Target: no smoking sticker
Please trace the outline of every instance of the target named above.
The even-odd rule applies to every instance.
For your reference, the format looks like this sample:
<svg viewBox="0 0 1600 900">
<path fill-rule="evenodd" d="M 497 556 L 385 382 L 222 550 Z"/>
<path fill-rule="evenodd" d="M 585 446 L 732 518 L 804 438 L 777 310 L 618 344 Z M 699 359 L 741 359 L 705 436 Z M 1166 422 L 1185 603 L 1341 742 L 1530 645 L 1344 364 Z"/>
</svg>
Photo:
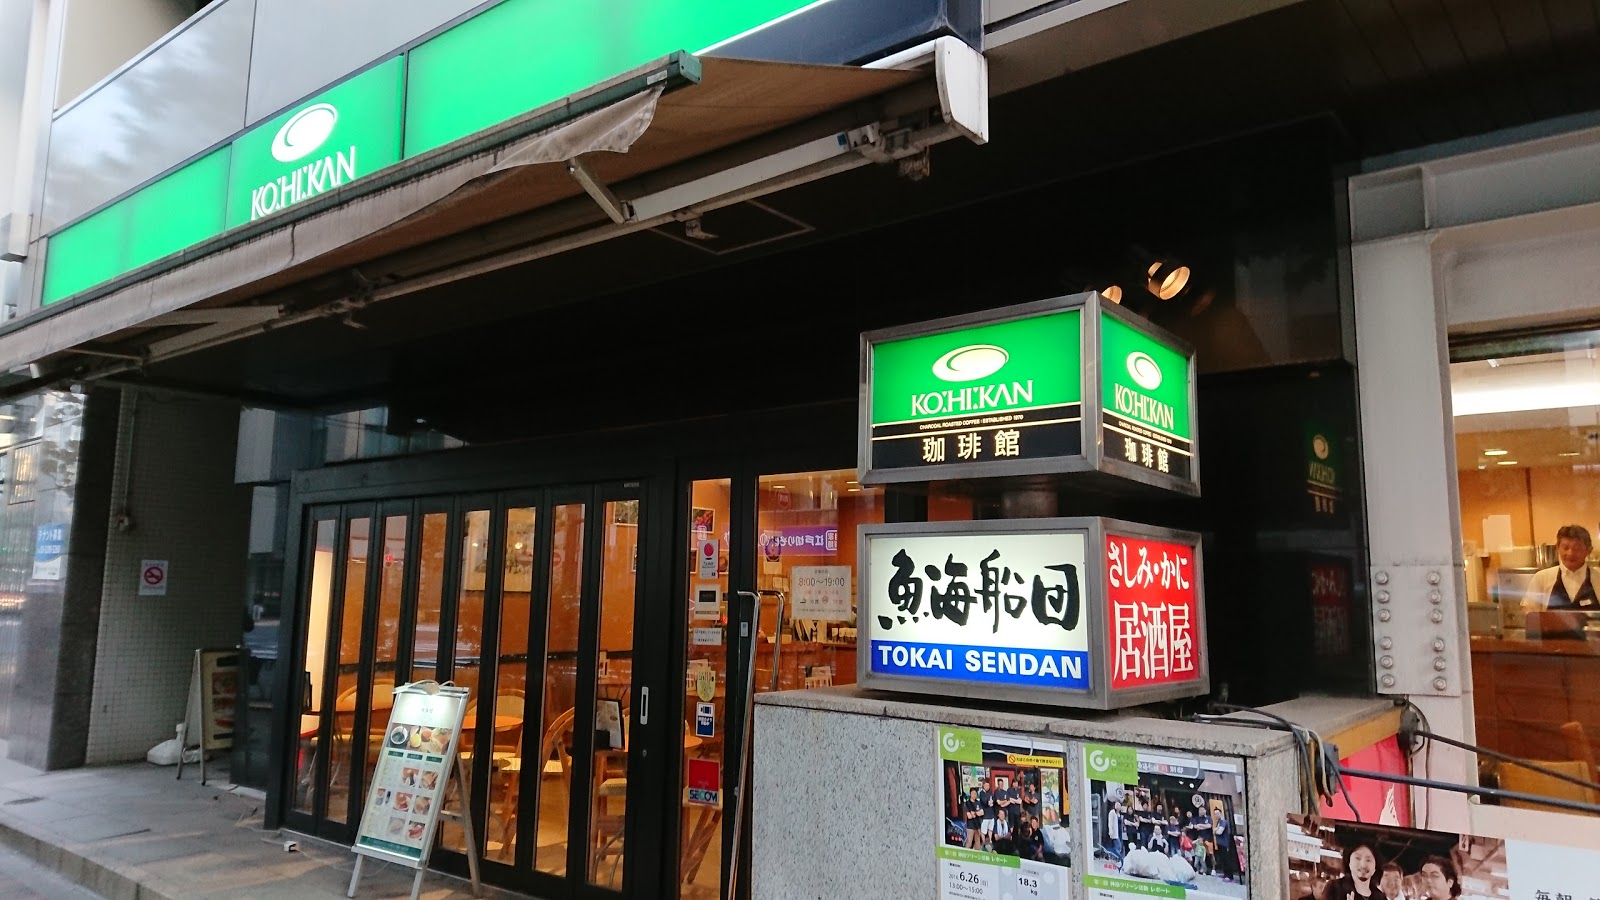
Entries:
<svg viewBox="0 0 1600 900">
<path fill-rule="evenodd" d="M 139 567 L 138 590 L 138 596 L 165 596 L 167 592 L 167 586 L 169 570 L 169 564 L 167 560 L 142 560 Z"/>
</svg>

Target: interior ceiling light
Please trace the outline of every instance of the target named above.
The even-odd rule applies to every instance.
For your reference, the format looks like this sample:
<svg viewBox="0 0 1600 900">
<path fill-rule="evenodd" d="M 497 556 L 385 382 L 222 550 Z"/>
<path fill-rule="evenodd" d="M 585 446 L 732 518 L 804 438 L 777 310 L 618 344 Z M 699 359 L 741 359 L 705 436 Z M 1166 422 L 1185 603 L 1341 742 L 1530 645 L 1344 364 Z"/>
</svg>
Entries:
<svg viewBox="0 0 1600 900">
<path fill-rule="evenodd" d="M 1487 449 L 1483 451 L 1483 455 L 1488 456 L 1503 456 L 1508 455 L 1508 451 L 1503 449 Z"/>
<path fill-rule="evenodd" d="M 1514 460 L 1501 460 L 1496 463 L 1497 465 L 1504 466 L 1513 466 L 1518 464 L 1518 461 Z"/>
<path fill-rule="evenodd" d="M 1575 457 L 1581 454 L 1577 451 L 1568 451 L 1557 454 L 1562 457 Z"/>
<path fill-rule="evenodd" d="M 1163 300 L 1170 300 L 1182 294 L 1187 287 L 1190 279 L 1190 270 L 1188 266 L 1169 260 L 1157 260 L 1149 266 L 1147 273 L 1148 277 L 1147 288 L 1150 293 Z"/>
<path fill-rule="evenodd" d="M 1113 284 L 1106 287 L 1100 291 L 1101 296 L 1112 303 L 1120 305 L 1123 299 L 1123 291 L 1120 285 Z"/>
<path fill-rule="evenodd" d="M 1600 404 L 1600 366 L 1592 361 L 1554 358 L 1488 368 L 1481 364 L 1457 363 L 1451 365 L 1451 391 L 1454 416 L 1594 407 Z"/>
</svg>

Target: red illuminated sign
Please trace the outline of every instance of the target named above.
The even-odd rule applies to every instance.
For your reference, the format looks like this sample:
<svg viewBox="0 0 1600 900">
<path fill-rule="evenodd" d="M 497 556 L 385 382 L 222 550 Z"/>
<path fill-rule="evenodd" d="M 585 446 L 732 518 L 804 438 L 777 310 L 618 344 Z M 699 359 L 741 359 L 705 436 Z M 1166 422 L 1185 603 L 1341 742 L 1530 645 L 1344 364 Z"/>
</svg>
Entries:
<svg viewBox="0 0 1600 900">
<path fill-rule="evenodd" d="M 1194 681 L 1201 678 L 1198 592 L 1194 546 L 1110 534 L 1106 535 L 1107 609 L 1110 643 L 1110 686 L 1113 691 Z"/>
</svg>

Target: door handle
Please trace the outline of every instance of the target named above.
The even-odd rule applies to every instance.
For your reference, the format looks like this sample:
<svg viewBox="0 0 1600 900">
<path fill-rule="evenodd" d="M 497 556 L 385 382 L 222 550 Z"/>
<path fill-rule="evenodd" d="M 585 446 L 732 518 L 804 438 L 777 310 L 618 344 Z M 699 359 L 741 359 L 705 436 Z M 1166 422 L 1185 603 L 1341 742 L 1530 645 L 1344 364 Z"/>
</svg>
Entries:
<svg viewBox="0 0 1600 900">
<path fill-rule="evenodd" d="M 640 689 L 640 710 L 638 720 L 638 724 L 647 726 L 649 718 L 649 706 L 650 690 L 648 686 L 642 686 Z"/>
</svg>

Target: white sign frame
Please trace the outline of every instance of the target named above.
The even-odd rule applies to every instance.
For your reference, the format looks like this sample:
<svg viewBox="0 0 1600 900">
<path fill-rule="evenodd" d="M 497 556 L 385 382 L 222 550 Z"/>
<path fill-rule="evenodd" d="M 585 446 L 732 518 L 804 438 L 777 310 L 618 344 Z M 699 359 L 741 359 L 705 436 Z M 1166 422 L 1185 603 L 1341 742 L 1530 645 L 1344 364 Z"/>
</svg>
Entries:
<svg viewBox="0 0 1600 900">
<path fill-rule="evenodd" d="M 857 684 L 864 689 L 1075 708 L 1106 710 L 1210 693 L 1203 564 L 1199 534 L 1103 517 L 1075 517 L 868 525 L 858 526 L 857 557 Z M 986 683 L 982 681 L 924 677 L 876 672 L 872 668 L 873 640 L 885 638 L 872 599 L 877 578 L 872 571 L 873 543 L 919 537 L 1073 533 L 1084 535 L 1085 551 L 1080 579 L 1082 608 L 1079 626 L 1087 634 L 1089 684 L 1083 689 Z M 1104 549 L 1108 535 L 1184 544 L 1194 549 L 1192 578 L 1195 590 L 1194 652 L 1197 677 L 1176 682 L 1112 690 L 1110 665 L 1112 652 L 1107 605 L 1107 567 Z M 968 577 L 976 578 L 978 559 L 964 560 L 971 569 Z M 917 576 L 926 579 L 922 567 L 931 561 L 917 559 Z M 922 601 L 925 608 L 929 598 L 926 582 Z"/>
</svg>

